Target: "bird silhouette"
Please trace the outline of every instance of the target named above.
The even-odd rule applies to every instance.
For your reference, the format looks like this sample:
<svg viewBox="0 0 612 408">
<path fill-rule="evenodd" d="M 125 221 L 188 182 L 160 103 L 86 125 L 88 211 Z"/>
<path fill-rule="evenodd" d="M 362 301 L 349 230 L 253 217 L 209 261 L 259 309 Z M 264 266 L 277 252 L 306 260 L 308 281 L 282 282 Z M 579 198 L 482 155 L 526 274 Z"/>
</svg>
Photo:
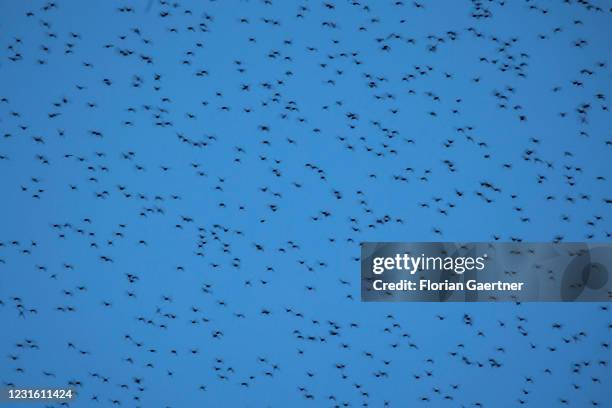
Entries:
<svg viewBox="0 0 612 408">
<path fill-rule="evenodd" d="M 363 303 L 359 299 L 360 244 L 364 242 L 488 241 L 503 242 L 609 242 L 612 235 L 611 138 L 610 121 L 612 7 L 592 0 L 553 2 L 516 1 L 300 1 L 248 0 L 80 2 L 39 0 L 5 4 L 0 15 L 0 195 L 0 316 L 3 321 L 1 379 L 4 388 L 40 387 L 73 389 L 76 399 L 39 401 L 46 407 L 113 407 L 280 406 L 375 407 L 610 406 L 610 311 L 607 304 L 532 304 L 517 302 L 480 304 Z"/>
</svg>

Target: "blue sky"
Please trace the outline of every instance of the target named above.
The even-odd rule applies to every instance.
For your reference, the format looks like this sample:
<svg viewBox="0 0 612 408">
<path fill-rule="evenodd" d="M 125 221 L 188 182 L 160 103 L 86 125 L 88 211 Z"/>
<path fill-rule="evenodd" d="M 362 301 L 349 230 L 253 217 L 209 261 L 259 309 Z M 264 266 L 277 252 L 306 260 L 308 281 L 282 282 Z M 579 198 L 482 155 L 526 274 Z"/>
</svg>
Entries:
<svg viewBox="0 0 612 408">
<path fill-rule="evenodd" d="M 0 16 L 0 95 L 9 102 L 0 104 L 0 155 L 1 220 L 0 225 L 0 317 L 7 328 L 0 337 L 2 354 L 19 356 L 0 363 L 0 379 L 20 385 L 61 385 L 78 379 L 83 385 L 74 407 L 107 406 L 116 398 L 125 406 L 158 407 L 235 406 L 334 406 L 330 394 L 351 405 L 419 406 L 419 397 L 429 395 L 431 406 L 514 406 L 520 397 L 533 406 L 555 406 L 567 398 L 573 406 L 610 405 L 610 369 L 597 362 L 609 359 L 609 313 L 599 304 L 371 304 L 359 302 L 359 242 L 490 241 L 494 235 L 544 243 L 561 234 L 565 241 L 610 242 L 610 182 L 596 177 L 610 175 L 610 115 L 596 94 L 610 95 L 611 85 L 610 11 L 595 12 L 577 4 L 487 3 L 494 17 L 474 20 L 470 1 L 426 3 L 425 8 L 382 2 L 358 5 L 338 1 L 333 11 L 318 2 L 305 2 L 309 10 L 297 19 L 301 2 L 183 2 L 176 7 L 154 1 L 147 12 L 145 2 L 62 1 L 46 11 L 43 2 L 4 2 Z M 491 204 L 476 195 L 483 181 L 493 182 L 502 192 L 484 191 Z M 582 123 L 575 110 L 583 103 L 591 104 L 587 123 Z M 507 97 L 507 109 L 499 109 L 496 91 Z M 500 60 L 523 68 L 499 71 Z M 299 335 L 325 337 L 325 342 L 298 339 Z M 35 339 L 38 350 L 15 346 Z M 145 392 L 138 391 L 133 378 L 144 378 Z M 329 336 L 334 323 L 341 326 L 340 337 Z M 503 363 L 501 368 L 489 367 L 489 357 Z M 464 325 L 464 313 L 473 317 L 473 326 Z M 333 364 L 344 363 L 345 380 Z M 125 274 L 136 274 L 140 280 L 130 284 Z M 580 49 L 572 44 L 581 39 L 589 43 Z M 539 161 L 522 159 L 527 150 Z M 39 311 L 19 316 L 20 308 Z M 386 369 L 388 379 L 372 375 Z M 75 312 L 57 311 L 66 306 L 77 308 Z M 117 11 L 130 4 L 134 13 Z M 273 363 L 281 369 L 266 375 Z M 335 21 L 335 30 L 321 23 Z"/>
</svg>

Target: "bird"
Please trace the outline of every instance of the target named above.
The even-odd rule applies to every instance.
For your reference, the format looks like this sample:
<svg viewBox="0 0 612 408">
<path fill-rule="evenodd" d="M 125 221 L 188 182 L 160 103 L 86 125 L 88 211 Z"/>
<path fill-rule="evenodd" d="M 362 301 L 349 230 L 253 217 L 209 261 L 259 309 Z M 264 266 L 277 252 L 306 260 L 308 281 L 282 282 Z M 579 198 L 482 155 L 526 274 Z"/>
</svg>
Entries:
<svg viewBox="0 0 612 408">
<path fill-rule="evenodd" d="M 610 101 L 611 84 L 609 43 L 612 7 L 590 0 L 549 3 L 493 1 L 362 1 L 283 2 L 277 0 L 76 2 L 37 0 L 6 4 L 0 17 L 3 35 L 0 41 L 0 317 L 4 323 L 0 377 L 4 388 L 40 387 L 73 391 L 77 397 L 44 401 L 50 407 L 328 406 L 332 407 L 459 406 L 611 406 L 609 353 L 611 324 L 607 302 L 577 302 L 570 305 L 514 302 L 456 303 L 364 302 L 360 293 L 360 244 L 370 242 L 609 243 L 612 232 Z"/>
</svg>

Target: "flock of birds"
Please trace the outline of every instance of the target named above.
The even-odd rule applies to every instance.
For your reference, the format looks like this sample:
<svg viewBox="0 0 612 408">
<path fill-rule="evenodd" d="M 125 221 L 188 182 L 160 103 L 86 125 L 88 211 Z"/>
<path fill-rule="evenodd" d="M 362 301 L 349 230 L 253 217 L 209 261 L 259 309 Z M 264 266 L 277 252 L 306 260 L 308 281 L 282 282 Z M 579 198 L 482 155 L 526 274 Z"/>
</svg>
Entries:
<svg viewBox="0 0 612 408">
<path fill-rule="evenodd" d="M 109 2 L 37 1 L 3 3 L 0 14 L 0 293 L 0 380 L 3 388 L 70 387 L 78 396 L 72 401 L 35 401 L 40 407 L 409 407 L 612 406 L 610 367 L 611 317 L 609 303 L 555 304 L 471 304 L 363 303 L 360 299 L 360 243 L 382 241 L 609 242 L 612 235 L 612 141 L 610 103 L 612 88 L 612 4 L 595 0 L 476 0 L 446 1 L 380 0 L 291 1 L 269 0 L 124 0 Z"/>
</svg>

